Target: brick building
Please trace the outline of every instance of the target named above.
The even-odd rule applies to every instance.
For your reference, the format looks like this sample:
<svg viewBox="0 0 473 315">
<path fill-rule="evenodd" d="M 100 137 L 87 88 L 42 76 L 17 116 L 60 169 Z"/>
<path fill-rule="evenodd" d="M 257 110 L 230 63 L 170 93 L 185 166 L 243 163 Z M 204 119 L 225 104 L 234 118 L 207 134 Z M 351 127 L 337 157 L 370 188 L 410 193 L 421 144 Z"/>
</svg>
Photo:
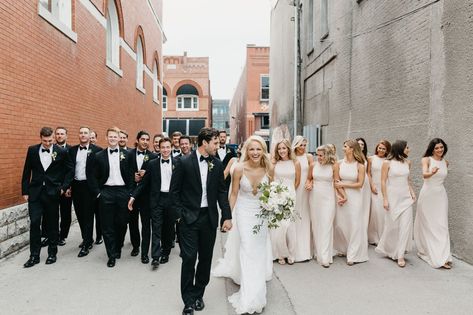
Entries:
<svg viewBox="0 0 473 315">
<path fill-rule="evenodd" d="M 269 47 L 261 47 L 253 45 L 247 45 L 245 65 L 234 94 L 230 103 L 230 117 L 231 143 L 242 143 L 250 136 L 254 134 L 262 136 L 267 141 L 269 141 L 269 109 L 268 105 L 269 99 L 269 55 L 270 51 Z"/>
<path fill-rule="evenodd" d="M 407 140 L 411 149 L 410 157 L 413 162 L 413 179 L 418 193 L 422 184 L 420 159 L 432 137 L 442 137 L 450 147 L 447 157 L 451 164 L 446 184 L 450 204 L 449 214 L 452 252 L 457 256 L 473 264 L 473 197 L 470 191 L 473 184 L 473 173 L 471 151 L 467 148 L 473 137 L 473 131 L 471 127 L 473 95 L 473 65 L 470 61 L 473 43 L 469 35 L 473 32 L 471 20 L 473 9 L 469 2 L 460 0 L 379 1 L 361 0 L 339 1 L 317 0 L 298 0 L 301 6 L 300 43 L 301 73 L 299 82 L 301 89 L 301 103 L 297 106 L 295 130 L 308 136 L 311 151 L 320 143 L 333 143 L 340 149 L 344 140 L 348 138 L 363 137 L 367 140 L 370 154 L 374 149 L 374 144 L 382 138 Z M 294 114 L 278 99 L 290 99 L 294 97 L 294 88 L 282 86 L 283 76 L 271 76 L 272 87 L 280 87 L 271 90 L 273 131 L 283 135 L 285 130 L 294 128 Z M 294 41 L 294 35 L 274 32 L 271 41 L 271 50 L 279 52 L 271 56 L 271 64 L 286 64 L 292 61 L 289 56 L 294 55 L 294 46 L 285 43 Z M 275 1 L 272 13 L 272 26 L 280 28 L 290 28 L 295 23 L 285 18 L 295 9 L 284 1 Z"/>
<path fill-rule="evenodd" d="M 199 131 L 203 127 L 207 127 L 211 126 L 212 108 L 211 109 L 212 100 L 210 91 L 209 68 L 209 57 L 188 57 L 186 52 L 181 56 L 164 56 L 164 85 L 163 92 L 164 96 L 163 101 L 163 131 L 170 135 L 175 131 L 192 136 L 197 136 Z"/>
<path fill-rule="evenodd" d="M 139 129 L 145 129 L 154 134 L 161 131 L 162 45 L 164 36 L 162 28 L 162 0 L 121 1 L 117 0 L 49 0 L 27 1 L 6 0 L 0 2 L 0 36 L 2 43 L 0 54 L 0 133 L 7 149 L 0 156 L 0 258 L 28 243 L 28 228 L 27 209 L 21 196 L 20 181 L 27 146 L 39 143 L 39 131 L 42 126 L 65 126 L 69 131 L 69 143 L 74 144 L 78 142 L 78 128 L 85 124 L 97 131 L 100 145 L 105 145 L 104 133 L 107 127 L 115 125 L 128 131 L 132 137 Z"/>
</svg>

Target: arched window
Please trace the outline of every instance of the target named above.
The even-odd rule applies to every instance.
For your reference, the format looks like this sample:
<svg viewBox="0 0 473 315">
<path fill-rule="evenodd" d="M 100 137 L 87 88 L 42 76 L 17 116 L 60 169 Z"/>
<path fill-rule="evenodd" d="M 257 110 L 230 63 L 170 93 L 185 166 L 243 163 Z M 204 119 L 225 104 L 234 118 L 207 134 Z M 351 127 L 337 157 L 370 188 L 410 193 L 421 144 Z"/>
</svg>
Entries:
<svg viewBox="0 0 473 315">
<path fill-rule="evenodd" d="M 158 70 L 157 61 L 154 60 L 153 65 L 153 99 L 156 103 L 157 102 L 159 101 L 159 97 L 158 90 L 159 92 L 158 85 L 158 80 L 159 82 L 158 75 Z"/>
<path fill-rule="evenodd" d="M 73 11 L 72 0 L 39 0 L 38 5 L 38 14 L 41 16 L 57 29 L 67 36 L 75 42 L 77 42 L 77 35 L 72 29 L 72 24 Z"/>
<path fill-rule="evenodd" d="M 192 85 L 190 84 L 185 84 L 179 88 L 176 94 L 177 96 L 177 110 L 186 111 L 191 111 L 198 110 L 199 108 L 198 96 L 199 96 L 198 90 Z"/>
<path fill-rule="evenodd" d="M 167 109 L 167 91 L 163 86 L 163 101 L 162 105 L 163 111 L 166 111 Z"/>
<path fill-rule="evenodd" d="M 136 48 L 136 88 L 144 92 L 143 83 L 144 70 L 143 51 L 143 45 L 142 40 L 140 36 L 138 36 Z"/>
<path fill-rule="evenodd" d="M 120 69 L 120 41 L 119 22 L 118 13 L 115 1 L 109 0 L 107 7 L 107 32 L 106 36 L 107 44 L 107 65 L 118 74 L 122 76 L 122 72 Z"/>
</svg>

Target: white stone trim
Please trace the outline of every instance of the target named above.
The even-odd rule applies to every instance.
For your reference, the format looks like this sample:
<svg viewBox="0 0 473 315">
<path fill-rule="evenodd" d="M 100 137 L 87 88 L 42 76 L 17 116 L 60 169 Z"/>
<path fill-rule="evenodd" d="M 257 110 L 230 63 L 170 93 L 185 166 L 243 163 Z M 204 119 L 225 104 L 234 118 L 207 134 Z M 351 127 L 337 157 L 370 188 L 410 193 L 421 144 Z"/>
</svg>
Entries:
<svg viewBox="0 0 473 315">
<path fill-rule="evenodd" d="M 135 88 L 143 94 L 146 94 L 146 91 L 144 87 L 135 86 L 137 87 Z"/>
<path fill-rule="evenodd" d="M 106 28 L 106 19 L 102 14 L 95 6 L 90 0 L 80 0 L 80 1 L 84 7 L 88 10 L 103 27 Z"/>
<path fill-rule="evenodd" d="M 117 66 L 112 63 L 107 59 L 106 62 L 106 66 L 116 73 L 118 75 L 121 77 L 123 77 L 123 73 L 122 69 L 118 68 Z"/>
<path fill-rule="evenodd" d="M 77 33 L 76 33 L 69 27 L 63 23 L 55 16 L 42 5 L 41 2 L 38 2 L 38 15 L 40 16 L 50 24 L 69 38 L 76 43 L 77 41 Z"/>
<path fill-rule="evenodd" d="M 136 54 L 131 47 L 124 39 L 120 37 L 120 45 L 135 62 L 136 62 L 137 59 Z"/>
<path fill-rule="evenodd" d="M 166 43 L 167 39 L 165 34 L 160 20 L 150 0 L 147 0 L 148 7 L 149 7 L 152 13 L 155 18 L 155 22 L 156 22 L 163 36 L 163 43 Z"/>
</svg>

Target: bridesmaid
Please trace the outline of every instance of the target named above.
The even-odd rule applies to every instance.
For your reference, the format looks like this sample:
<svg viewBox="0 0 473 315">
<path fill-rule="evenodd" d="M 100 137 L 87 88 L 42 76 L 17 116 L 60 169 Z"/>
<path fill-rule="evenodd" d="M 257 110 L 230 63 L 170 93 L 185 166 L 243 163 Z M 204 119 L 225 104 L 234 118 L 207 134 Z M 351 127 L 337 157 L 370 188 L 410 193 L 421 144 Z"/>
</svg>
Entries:
<svg viewBox="0 0 473 315">
<path fill-rule="evenodd" d="M 309 175 L 309 179 L 306 185 L 306 190 L 311 190 L 309 201 L 310 207 L 310 215 L 312 227 L 312 238 L 315 242 L 315 250 L 317 262 L 327 269 L 333 261 L 333 225 L 335 217 L 336 207 L 336 195 L 334 187 L 334 175 L 338 166 L 337 160 L 333 150 L 328 145 L 324 145 L 317 148 L 317 161 L 310 164 Z M 342 195 L 339 195 L 338 200 L 344 199 Z"/>
<path fill-rule="evenodd" d="M 347 198 L 345 202 L 340 202 L 336 213 L 334 235 L 334 247 L 339 254 L 347 257 L 347 264 L 350 266 L 356 263 L 364 262 L 368 260 L 368 245 L 366 239 L 364 227 L 364 214 L 362 192 L 362 188 L 365 178 L 365 170 L 363 153 L 357 141 L 353 139 L 344 142 L 344 157 L 335 168 L 335 188 L 345 190 Z"/>
<path fill-rule="evenodd" d="M 371 202 L 371 192 L 369 178 L 365 172 L 365 177 L 362 189 L 363 207 L 364 217 L 363 221 L 364 227 L 363 227 L 365 242 L 368 243 L 368 229 L 370 216 Z M 358 138 L 356 139 L 360 147 L 362 152 L 365 160 L 364 164 L 366 173 L 368 168 L 368 163 L 367 154 L 368 156 L 367 146 L 366 142 L 364 138 Z"/>
<path fill-rule="evenodd" d="M 447 145 L 442 139 L 436 138 L 430 142 L 422 160 L 422 165 L 424 181 L 419 197 L 414 228 L 414 237 L 418 252 L 418 256 L 424 260 L 434 268 L 440 268 L 451 269 L 450 265 L 452 261 L 450 250 L 450 241 L 448 225 L 448 197 L 443 183 L 448 173 L 448 162 L 444 158 L 448 150 Z"/>
<path fill-rule="evenodd" d="M 412 206 L 416 198 L 414 190 L 412 188 L 410 177 L 411 162 L 407 159 L 410 150 L 406 141 L 398 140 L 392 144 L 391 152 L 386 161 L 383 161 L 381 177 L 381 186 L 383 197 L 383 207 L 387 210 L 384 229 L 376 251 L 394 260 L 396 260 L 400 268 L 405 267 L 405 261 L 404 257 L 405 253 L 411 249 L 412 241 L 413 210 Z"/>
<path fill-rule="evenodd" d="M 300 183 L 300 179 L 301 169 L 300 164 L 295 158 L 292 152 L 290 143 L 287 139 L 283 139 L 276 144 L 272 160 L 274 167 L 274 181 L 284 183 L 295 198 L 297 189 Z M 286 263 L 285 259 L 287 259 L 288 264 L 292 265 L 295 261 L 296 237 L 295 222 L 287 221 L 282 221 L 279 227 L 270 231 L 273 253 L 273 257 L 277 259 L 279 264 L 283 265 Z M 297 202 L 295 206 L 297 207 Z"/>
<path fill-rule="evenodd" d="M 298 262 L 307 261 L 311 259 L 311 223 L 309 205 L 309 192 L 304 185 L 300 185 L 296 190 L 296 210 L 299 214 L 300 218 L 295 220 L 296 238 L 295 261 Z M 309 165 L 314 163 L 313 155 L 306 153 L 307 141 L 303 136 L 296 136 L 292 146 L 295 156 L 301 167 L 301 182 L 305 184 L 309 179 Z"/>
<path fill-rule="evenodd" d="M 390 152 L 391 148 L 390 142 L 386 140 L 381 140 L 376 146 L 375 151 L 375 155 L 368 157 L 368 164 L 367 173 L 370 185 L 372 195 L 371 196 L 371 207 L 368 231 L 368 242 L 373 245 L 377 245 L 381 237 L 384 227 L 385 215 L 385 211 L 383 207 L 383 200 L 381 192 L 381 169 L 384 161 Z"/>
</svg>

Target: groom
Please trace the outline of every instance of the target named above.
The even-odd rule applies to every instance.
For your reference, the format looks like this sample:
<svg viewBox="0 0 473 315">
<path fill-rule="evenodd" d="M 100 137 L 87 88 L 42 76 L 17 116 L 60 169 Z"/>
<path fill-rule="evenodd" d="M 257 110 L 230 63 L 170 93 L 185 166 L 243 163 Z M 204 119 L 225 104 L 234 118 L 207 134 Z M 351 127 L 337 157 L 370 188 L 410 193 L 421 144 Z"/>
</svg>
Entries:
<svg viewBox="0 0 473 315">
<path fill-rule="evenodd" d="M 182 260 L 181 277 L 181 295 L 185 306 L 182 314 L 193 314 L 194 310 L 201 311 L 205 306 L 203 300 L 205 288 L 209 281 L 212 257 L 218 223 L 217 201 L 222 211 L 223 222 L 222 229 L 226 231 L 230 230 L 232 226 L 231 219 L 231 212 L 225 187 L 222 163 L 214 157 L 219 146 L 218 131 L 212 128 L 201 128 L 198 137 L 198 149 L 189 155 L 177 160 L 171 182 L 170 193 L 177 213 L 179 228 L 179 236 Z M 196 272 L 195 265 L 198 255 L 199 259 Z"/>
</svg>

